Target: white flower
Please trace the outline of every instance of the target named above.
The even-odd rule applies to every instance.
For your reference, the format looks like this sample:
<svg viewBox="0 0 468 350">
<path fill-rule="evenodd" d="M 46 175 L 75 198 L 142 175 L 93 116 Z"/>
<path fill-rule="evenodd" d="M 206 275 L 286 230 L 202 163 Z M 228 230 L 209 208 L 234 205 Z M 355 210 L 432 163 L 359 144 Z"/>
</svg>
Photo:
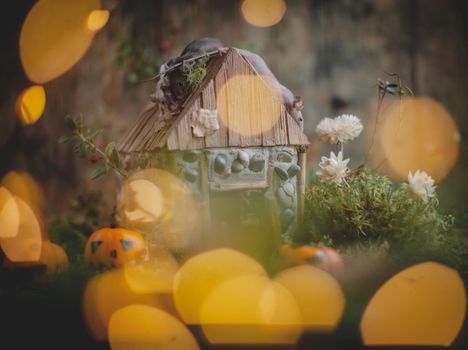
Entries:
<svg viewBox="0 0 468 350">
<path fill-rule="evenodd" d="M 317 176 L 321 177 L 321 178 L 334 181 L 340 184 L 344 178 L 349 170 L 347 166 L 349 159 L 343 160 L 343 155 L 340 151 L 337 156 L 332 152 L 330 154 L 330 158 L 324 157 L 321 158 L 321 162 L 319 164 L 320 170 L 316 172 Z"/>
<path fill-rule="evenodd" d="M 409 171 L 408 177 L 408 181 L 410 190 L 415 194 L 421 198 L 425 202 L 427 202 L 429 198 L 433 196 L 436 188 L 434 185 L 434 179 L 425 172 L 417 170 L 414 175 Z"/>
<path fill-rule="evenodd" d="M 363 126 L 359 118 L 353 115 L 344 114 L 334 119 L 330 118 L 325 118 L 320 121 L 316 128 L 316 132 L 322 141 L 332 144 L 344 143 L 354 139 L 362 132 Z"/>
</svg>

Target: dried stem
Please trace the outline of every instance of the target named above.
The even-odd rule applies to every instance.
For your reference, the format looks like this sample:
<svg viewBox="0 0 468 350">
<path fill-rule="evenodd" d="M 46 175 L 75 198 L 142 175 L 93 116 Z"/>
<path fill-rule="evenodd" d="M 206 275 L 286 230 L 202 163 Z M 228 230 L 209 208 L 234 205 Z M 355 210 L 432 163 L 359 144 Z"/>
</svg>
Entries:
<svg viewBox="0 0 468 350">
<path fill-rule="evenodd" d="M 178 67 L 179 67 L 186 63 L 197 60 L 201 58 L 215 56 L 213 55 L 220 54 L 220 50 L 217 50 L 213 51 L 207 52 L 201 55 L 195 56 L 195 57 L 184 60 L 183 61 L 173 65 L 162 72 L 161 72 L 154 76 L 148 79 L 142 80 L 139 82 L 145 82 L 154 80 L 158 78 L 163 75 L 164 75 Z"/>
<path fill-rule="evenodd" d="M 386 90 L 380 91 L 379 89 L 379 96 L 377 109 L 376 111 L 374 128 L 372 136 L 371 141 L 364 163 L 364 165 L 366 165 L 370 157 L 371 156 L 375 141 L 378 126 L 380 113 L 383 103 L 384 98 L 386 94 Z"/>
<path fill-rule="evenodd" d="M 119 173 L 122 177 L 127 178 L 128 176 L 127 172 L 116 165 L 109 157 L 90 140 L 83 135 L 80 131 L 76 130 L 75 131 L 76 135 L 80 138 L 81 141 L 89 146 L 92 151 L 92 152 L 96 153 L 105 161 L 108 166 Z"/>
</svg>

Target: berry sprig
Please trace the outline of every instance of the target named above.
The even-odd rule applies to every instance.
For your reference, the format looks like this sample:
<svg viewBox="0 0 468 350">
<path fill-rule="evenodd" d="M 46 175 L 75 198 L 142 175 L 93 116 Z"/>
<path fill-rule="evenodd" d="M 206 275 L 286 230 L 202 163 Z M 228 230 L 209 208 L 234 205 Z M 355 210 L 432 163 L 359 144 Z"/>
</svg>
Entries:
<svg viewBox="0 0 468 350">
<path fill-rule="evenodd" d="M 82 114 L 74 117 L 68 116 L 65 117 L 65 123 L 72 133 L 64 135 L 59 138 L 59 143 L 65 143 L 71 141 L 77 142 L 73 150 L 83 158 L 89 157 L 90 162 L 98 165 L 90 174 L 90 179 L 95 179 L 104 175 L 107 174 L 110 169 L 114 170 L 122 176 L 126 178 L 128 175 L 125 170 L 121 168 L 119 155 L 115 147 L 115 142 L 110 142 L 102 149 L 95 144 L 95 139 L 101 134 L 102 130 L 100 129 L 92 131 L 84 125 Z"/>
</svg>

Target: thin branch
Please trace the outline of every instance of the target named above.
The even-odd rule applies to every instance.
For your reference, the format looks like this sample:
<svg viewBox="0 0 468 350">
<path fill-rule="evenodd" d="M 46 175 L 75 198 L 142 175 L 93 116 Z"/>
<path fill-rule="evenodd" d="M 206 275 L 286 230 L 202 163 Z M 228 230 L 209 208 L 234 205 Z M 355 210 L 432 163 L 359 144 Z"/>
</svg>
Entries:
<svg viewBox="0 0 468 350">
<path fill-rule="evenodd" d="M 164 71 L 159 73 L 156 75 L 148 79 L 142 80 L 139 82 L 146 82 L 150 81 L 155 80 L 161 76 L 162 76 L 175 69 L 181 66 L 185 63 L 197 60 L 201 58 L 213 56 L 217 54 L 221 54 L 220 50 L 217 50 L 213 51 L 207 52 L 201 55 L 195 56 L 195 57 L 184 60 L 183 61 L 171 66 Z"/>
<path fill-rule="evenodd" d="M 127 179 L 128 175 L 123 169 L 122 169 L 113 163 L 108 156 L 91 141 L 87 138 L 80 132 L 76 130 L 76 134 L 80 139 L 80 140 L 88 145 L 92 150 L 92 152 L 99 154 L 100 157 L 105 161 L 108 166 L 116 171 L 122 176 Z"/>
<path fill-rule="evenodd" d="M 375 119 L 374 129 L 373 132 L 370 145 L 364 162 L 364 165 L 366 165 L 371 155 L 374 146 L 378 125 L 380 112 L 382 107 L 384 98 L 386 94 L 386 90 L 384 89 L 382 93 L 382 90 L 379 90 L 379 94 L 378 103 L 376 114 L 374 119 Z"/>
</svg>

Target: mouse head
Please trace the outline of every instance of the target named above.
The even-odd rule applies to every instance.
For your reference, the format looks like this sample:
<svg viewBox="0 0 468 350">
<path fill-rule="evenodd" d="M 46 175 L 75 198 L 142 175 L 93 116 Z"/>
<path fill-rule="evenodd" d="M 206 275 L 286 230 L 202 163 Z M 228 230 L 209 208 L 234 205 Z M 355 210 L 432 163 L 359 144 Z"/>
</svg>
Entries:
<svg viewBox="0 0 468 350">
<path fill-rule="evenodd" d="M 301 111 L 303 107 L 303 101 L 302 97 L 298 96 L 296 96 L 294 97 L 293 108 L 296 110 Z"/>
<path fill-rule="evenodd" d="M 303 101 L 301 97 L 299 96 L 295 96 L 293 101 L 291 110 L 289 111 L 291 115 L 295 120 L 298 124 L 300 127 L 302 131 L 303 129 L 304 121 L 301 110 L 302 110 L 303 106 Z"/>
<path fill-rule="evenodd" d="M 168 77 L 170 84 L 170 90 L 174 98 L 178 101 L 184 101 L 190 92 L 189 85 L 183 72 L 179 69 L 175 69 L 175 70 L 169 73 Z"/>
</svg>

